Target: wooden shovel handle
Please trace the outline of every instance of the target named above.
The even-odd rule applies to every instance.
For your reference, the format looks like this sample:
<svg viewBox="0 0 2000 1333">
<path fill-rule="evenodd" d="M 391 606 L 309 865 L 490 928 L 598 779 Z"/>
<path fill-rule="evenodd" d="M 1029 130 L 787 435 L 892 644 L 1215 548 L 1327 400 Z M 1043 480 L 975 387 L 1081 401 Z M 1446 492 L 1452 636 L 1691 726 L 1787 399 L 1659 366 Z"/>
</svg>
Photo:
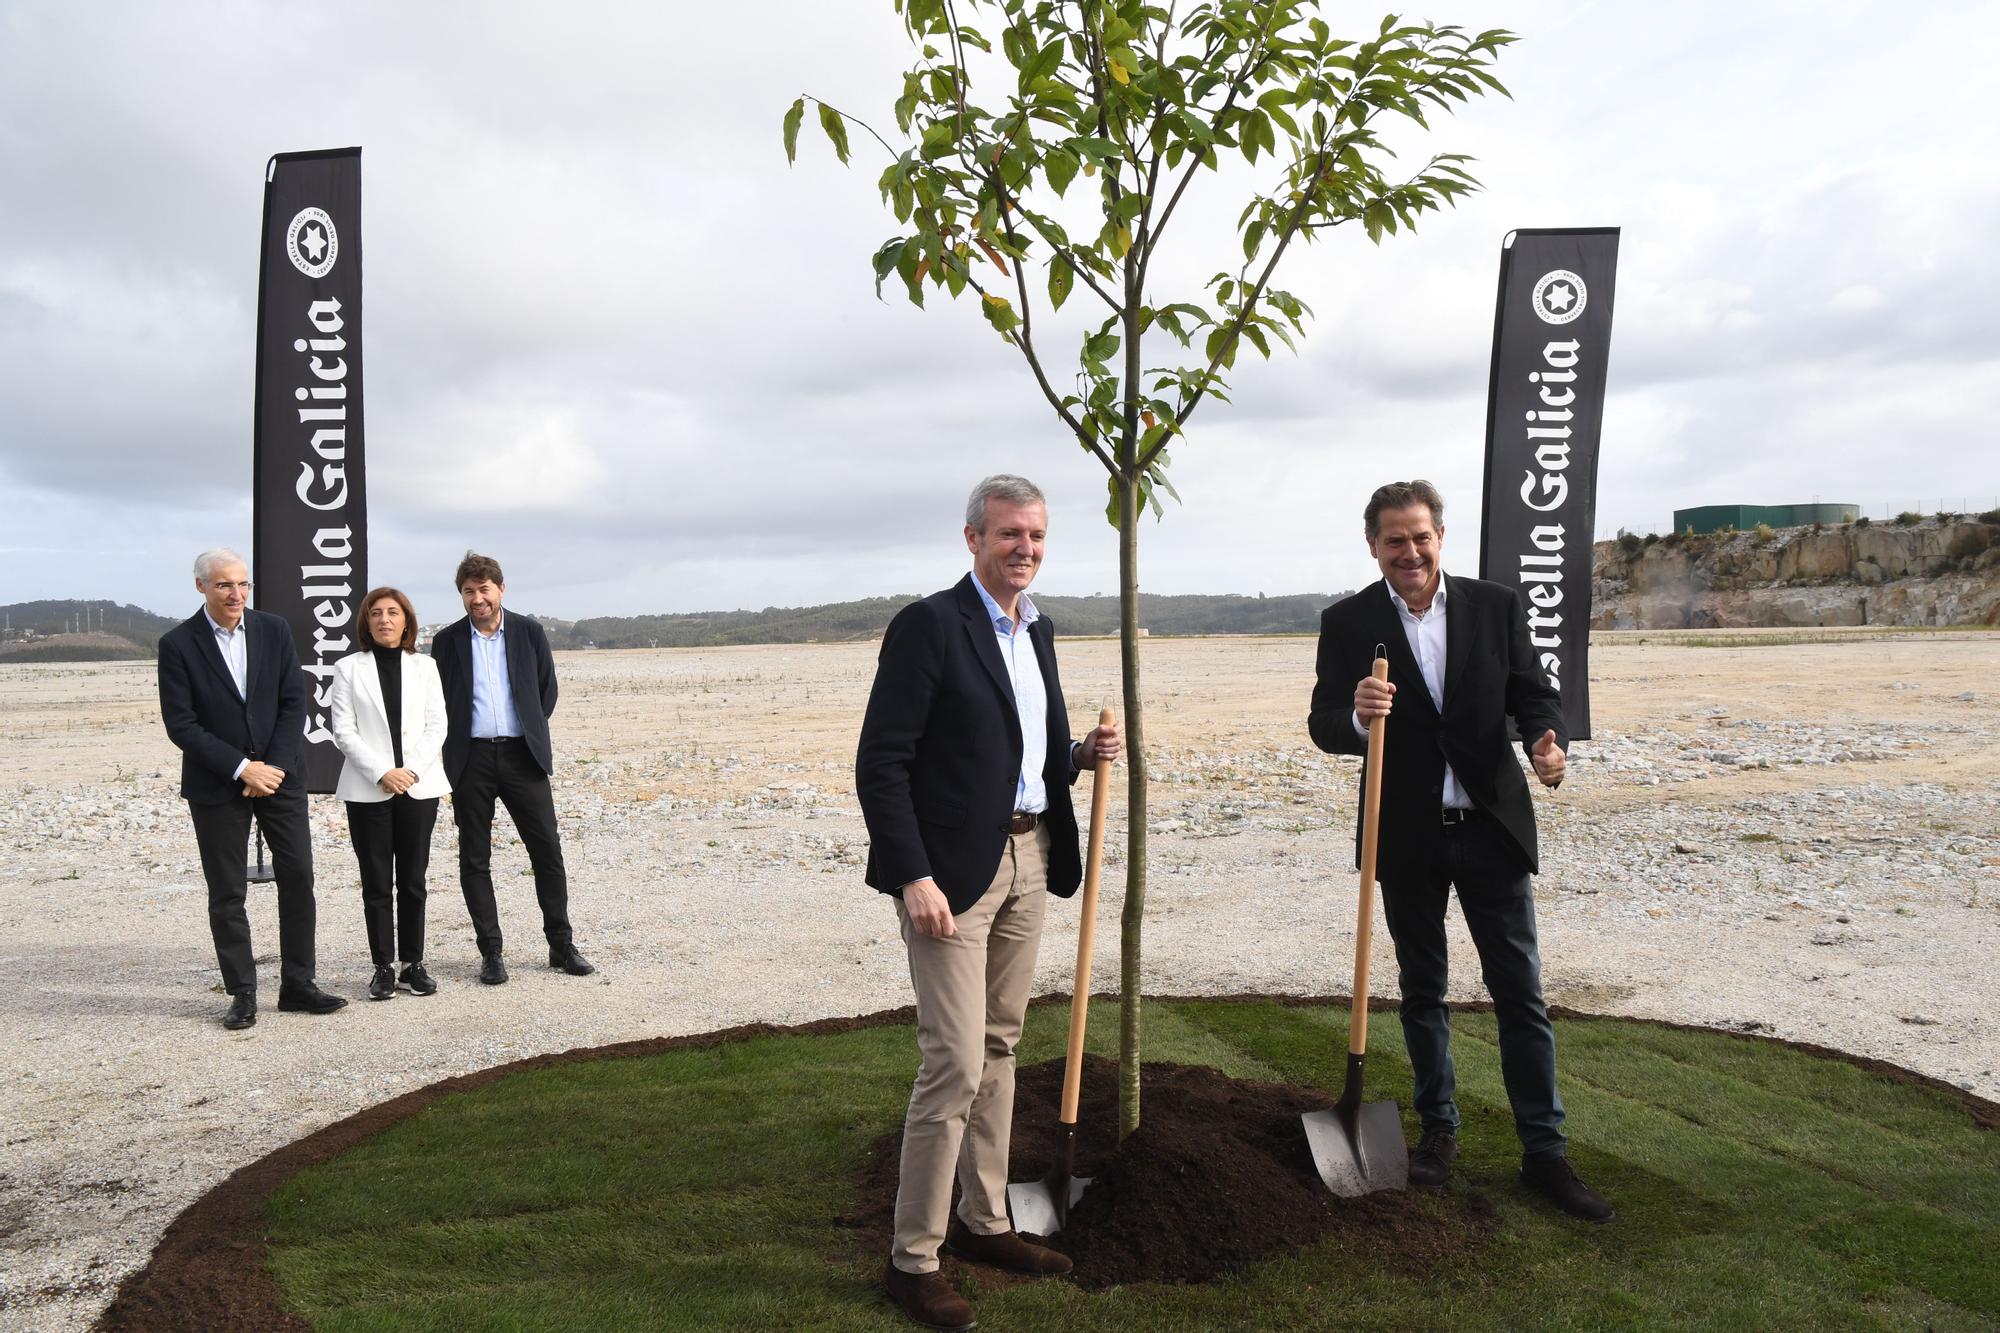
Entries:
<svg viewBox="0 0 2000 1333">
<path fill-rule="evenodd" d="M 1384 739 L 1386 716 L 1370 720 L 1364 781 L 1358 908 L 1355 938 L 1354 975 L 1350 1013 L 1349 1053 L 1357 1057 L 1366 1053 L 1369 982 L 1372 939 L 1372 913 L 1378 845 Z M 1385 656 L 1377 654 L 1371 675 L 1378 681 L 1387 681 L 1389 664 Z"/>
<path fill-rule="evenodd" d="M 1076 1124 L 1080 1094 L 1080 1072 L 1087 1017 L 1097 904 L 1100 882 L 1111 761 L 1099 757 L 1094 766 L 1088 846 L 1079 927 L 1079 935 L 1060 1116 L 1062 1125 Z M 1112 710 L 1106 706 L 1100 711 L 1099 726 L 1109 725 L 1115 720 Z"/>
</svg>

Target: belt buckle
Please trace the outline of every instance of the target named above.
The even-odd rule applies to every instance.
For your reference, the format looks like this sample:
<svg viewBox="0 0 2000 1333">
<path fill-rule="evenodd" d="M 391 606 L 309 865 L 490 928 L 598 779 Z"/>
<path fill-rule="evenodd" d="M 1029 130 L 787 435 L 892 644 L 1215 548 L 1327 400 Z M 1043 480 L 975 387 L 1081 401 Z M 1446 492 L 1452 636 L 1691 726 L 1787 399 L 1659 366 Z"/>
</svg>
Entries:
<svg viewBox="0 0 2000 1333">
<path fill-rule="evenodd" d="M 1468 808 L 1443 808 L 1441 812 L 1443 825 L 1448 827 L 1465 823 L 1469 819 L 1471 812 Z"/>
<path fill-rule="evenodd" d="M 1018 811 L 1013 813 L 1005 828 L 1010 835 L 1023 835 L 1035 830 L 1038 820 L 1037 815 L 1031 812 Z"/>
</svg>

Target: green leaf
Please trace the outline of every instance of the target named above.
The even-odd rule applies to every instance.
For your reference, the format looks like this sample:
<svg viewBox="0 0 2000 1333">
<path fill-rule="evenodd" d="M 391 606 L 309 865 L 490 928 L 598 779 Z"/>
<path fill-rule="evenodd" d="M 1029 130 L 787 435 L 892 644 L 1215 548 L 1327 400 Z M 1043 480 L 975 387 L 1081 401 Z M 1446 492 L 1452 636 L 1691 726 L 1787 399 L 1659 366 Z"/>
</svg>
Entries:
<svg viewBox="0 0 2000 1333">
<path fill-rule="evenodd" d="M 989 293 L 983 296 L 981 302 L 982 310 L 990 324 L 999 332 L 1006 333 L 1020 324 L 1019 316 L 1005 298 Z"/>
<path fill-rule="evenodd" d="M 842 116 L 831 107 L 821 103 L 819 107 L 819 117 L 822 128 L 833 145 L 840 163 L 846 164 L 849 159 L 849 145 L 847 131 Z"/>
<path fill-rule="evenodd" d="M 1058 255 L 1051 260 L 1048 287 L 1052 310 L 1059 310 L 1067 299 L 1073 287 L 1075 276 L 1074 270 L 1064 256 Z"/>
<path fill-rule="evenodd" d="M 1087 360 L 1099 363 L 1106 361 L 1118 351 L 1121 341 L 1118 333 L 1106 331 L 1091 336 L 1086 339 L 1084 355 Z"/>
<path fill-rule="evenodd" d="M 800 97 L 791 106 L 783 118 L 783 141 L 789 164 L 795 163 L 797 135 L 801 125 L 804 113 L 804 98 Z"/>
<path fill-rule="evenodd" d="M 1079 160 L 1074 154 L 1058 149 L 1051 149 L 1046 153 L 1043 163 L 1044 172 L 1050 186 L 1058 196 L 1062 196 L 1078 170 Z"/>
<path fill-rule="evenodd" d="M 883 282 L 889 274 L 897 271 L 901 254 L 905 244 L 904 238 L 897 237 L 890 240 L 879 249 L 873 259 L 876 295 L 880 300 Z"/>
</svg>

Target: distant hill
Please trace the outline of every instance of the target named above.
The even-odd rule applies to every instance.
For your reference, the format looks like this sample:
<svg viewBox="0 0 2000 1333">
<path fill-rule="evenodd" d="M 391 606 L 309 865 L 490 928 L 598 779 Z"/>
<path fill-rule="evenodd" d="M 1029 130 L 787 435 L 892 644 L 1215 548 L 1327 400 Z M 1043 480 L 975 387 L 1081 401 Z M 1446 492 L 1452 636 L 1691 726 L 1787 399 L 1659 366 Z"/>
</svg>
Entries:
<svg viewBox="0 0 2000 1333">
<path fill-rule="evenodd" d="M 918 596 L 911 594 L 806 607 L 631 617 L 593 617 L 565 626 L 545 620 L 555 646 L 574 648 L 698 647 L 767 643 L 867 641 L 879 637 L 895 613 Z M 1230 595 L 1164 595 L 1140 594 L 1140 624 L 1151 635 L 1217 635 L 1308 633 L 1317 631 L 1319 612 L 1337 597 L 1330 594 L 1299 594 L 1274 597 Z M 1067 635 L 1111 635 L 1118 631 L 1118 598 L 1034 595 L 1035 603 Z"/>
<path fill-rule="evenodd" d="M 152 658 L 156 655 L 158 636 L 178 622 L 175 618 L 161 616 L 136 606 L 105 600 L 37 600 L 0 607 L 0 661 L 93 661 Z"/>
<path fill-rule="evenodd" d="M 557 648 L 701 647 L 771 643 L 871 641 L 880 636 L 895 613 L 918 596 L 911 594 L 806 607 L 570 620 L 535 614 Z M 134 606 L 101 601 L 39 601 L 0 606 L 0 615 L 11 628 L 0 632 L 0 662 L 118 660 L 156 657 L 158 636 L 178 621 Z M 1140 623 L 1149 635 L 1242 635 L 1316 632 L 1319 612 L 1339 595 L 1311 593 L 1275 596 L 1140 594 Z M 1064 635 L 1115 635 L 1118 630 L 1118 601 L 1114 596 L 1074 597 L 1038 595 L 1033 599 Z"/>
</svg>

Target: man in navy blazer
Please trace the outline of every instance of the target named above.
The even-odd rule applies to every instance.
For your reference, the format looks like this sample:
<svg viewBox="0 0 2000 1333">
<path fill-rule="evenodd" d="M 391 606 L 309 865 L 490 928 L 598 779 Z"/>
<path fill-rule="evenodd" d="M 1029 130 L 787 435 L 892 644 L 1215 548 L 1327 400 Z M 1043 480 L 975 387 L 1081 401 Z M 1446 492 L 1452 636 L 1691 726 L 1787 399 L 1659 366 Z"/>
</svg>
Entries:
<svg viewBox="0 0 2000 1333">
<path fill-rule="evenodd" d="M 1121 741 L 1116 724 L 1098 727 L 1073 745 L 1056 667 L 1053 627 L 1025 594 L 1042 560 L 1048 518 L 1043 494 L 1024 478 L 1001 475 L 982 480 L 969 499 L 964 533 L 974 570 L 956 585 L 903 608 L 886 631 L 858 746 L 855 785 L 871 842 L 865 882 L 894 898 L 915 992 L 921 1063 L 906 1116 L 887 1290 L 907 1315 L 931 1327 L 970 1327 L 972 1308 L 937 1271 L 940 1246 L 976 1261 L 1041 1276 L 1069 1272 L 1068 1258 L 1016 1236 L 1007 1211 L 1006 1185 L 1014 1084 L 1014 1046 L 1020 1035 L 1048 896 L 1071 897 L 1083 878 L 1070 788 L 1081 768 L 1118 756 Z M 954 1173 L 963 1191 L 956 1218 L 949 1217 Z"/>
<path fill-rule="evenodd" d="M 1385 725 L 1377 876 L 1399 966 L 1400 1012 L 1423 1133 L 1408 1162 L 1411 1184 L 1442 1189 L 1457 1153 L 1459 1120 L 1450 1045 L 1445 910 L 1454 888 L 1495 1007 L 1501 1068 L 1523 1153 L 1520 1180 L 1576 1217 L 1610 1221 L 1611 1205 L 1578 1178 L 1566 1155 L 1565 1113 L 1555 1085 L 1555 1039 L 1543 998 L 1531 877 L 1539 868 L 1532 796 L 1513 748 L 1518 742 L 1541 784 L 1554 789 L 1565 776 L 1567 735 L 1558 692 L 1536 661 L 1520 596 L 1508 585 L 1447 575 L 1441 569 L 1444 500 L 1430 483 L 1420 480 L 1379 487 L 1364 509 L 1364 534 L 1384 577 L 1324 611 L 1308 725 L 1313 741 L 1329 752 L 1365 755 L 1370 727 Z M 1386 683 L 1371 676 L 1378 646 L 1390 665 Z"/>
<path fill-rule="evenodd" d="M 482 959 L 479 981 L 494 986 L 508 981 L 491 871 L 491 828 L 496 802 L 504 803 L 529 854 L 552 967 L 578 977 L 595 971 L 573 945 L 566 871 L 549 778 L 554 768 L 548 721 L 559 698 L 553 658 L 543 627 L 526 615 L 503 613 L 504 577 L 498 561 L 469 551 L 454 575 L 467 616 L 435 634 L 432 649 L 445 695 L 448 727 L 443 756 L 458 831 L 461 885 Z"/>
<path fill-rule="evenodd" d="M 347 1003 L 315 984 L 315 907 L 304 754 L 305 685 L 290 626 L 281 618 L 246 608 L 251 586 L 243 558 L 233 551 L 218 547 L 196 558 L 194 580 L 205 601 L 203 609 L 162 636 L 158 648 L 158 681 L 163 721 L 170 739 L 182 752 L 180 795 L 188 802 L 208 890 L 210 927 L 226 992 L 233 998 L 222 1022 L 233 1031 L 255 1024 L 257 980 L 246 909 L 247 844 L 253 818 L 270 844 L 277 883 L 281 959 L 279 1009 L 328 1014 Z"/>
</svg>

